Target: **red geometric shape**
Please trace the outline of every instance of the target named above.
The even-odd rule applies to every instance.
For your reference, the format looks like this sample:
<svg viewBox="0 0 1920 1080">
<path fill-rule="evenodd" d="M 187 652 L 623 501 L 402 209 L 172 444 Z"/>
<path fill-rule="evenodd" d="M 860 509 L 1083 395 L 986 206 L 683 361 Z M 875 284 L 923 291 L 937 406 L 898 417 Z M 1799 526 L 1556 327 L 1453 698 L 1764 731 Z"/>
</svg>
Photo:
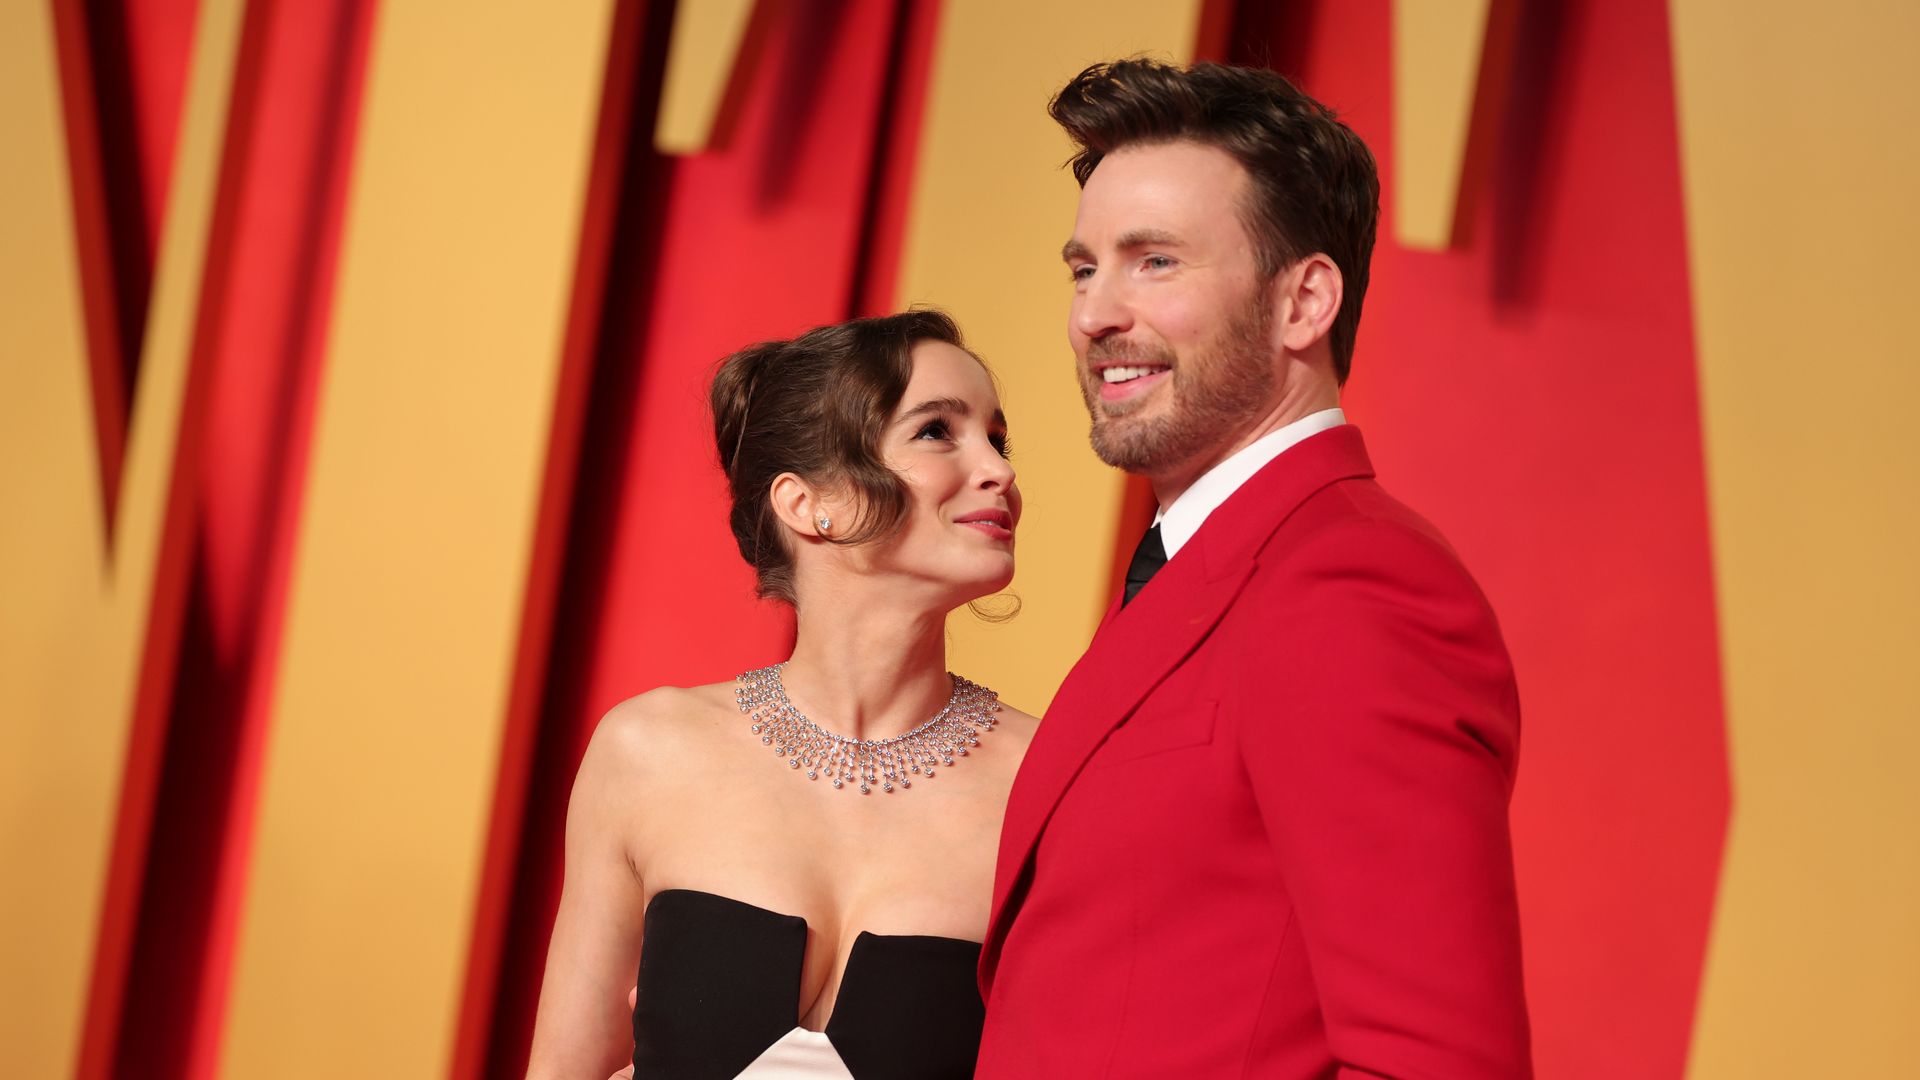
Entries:
<svg viewBox="0 0 1920 1080">
<path fill-rule="evenodd" d="M 1556 1079 L 1681 1076 L 1684 1069 L 1730 803 L 1667 16 L 1660 0 L 1523 5 L 1509 93 L 1464 246 L 1438 255 L 1401 249 L 1383 220 L 1346 406 L 1371 443 L 1382 481 L 1448 534 L 1493 601 L 1517 666 L 1523 705 L 1523 746 L 1513 816 L 1537 1070 Z M 1393 183 L 1389 5 L 1322 1 L 1280 6 L 1246 5 L 1230 39 L 1236 61 L 1268 61 L 1341 112 L 1376 152 L 1387 187 Z"/>
</svg>

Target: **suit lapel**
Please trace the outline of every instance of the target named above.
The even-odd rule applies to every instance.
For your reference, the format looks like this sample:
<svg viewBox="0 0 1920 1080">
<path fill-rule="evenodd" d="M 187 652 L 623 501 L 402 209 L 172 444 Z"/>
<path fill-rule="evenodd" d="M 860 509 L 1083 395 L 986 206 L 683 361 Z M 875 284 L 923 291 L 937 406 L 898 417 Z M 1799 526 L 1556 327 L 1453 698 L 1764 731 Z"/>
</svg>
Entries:
<svg viewBox="0 0 1920 1080">
<path fill-rule="evenodd" d="M 1339 480 L 1373 475 L 1357 429 L 1345 425 L 1311 437 L 1277 457 L 1231 496 L 1123 611 L 1115 602 L 1087 651 L 1062 684 L 1021 767 L 1006 810 L 996 869 L 993 903 L 981 964 L 982 987 L 990 983 L 1007 925 L 1019 907 L 1013 896 L 1049 819 L 1090 756 L 1151 691 L 1201 644 L 1238 596 L 1255 569 L 1257 551 L 1289 515 L 1312 494 Z"/>
</svg>

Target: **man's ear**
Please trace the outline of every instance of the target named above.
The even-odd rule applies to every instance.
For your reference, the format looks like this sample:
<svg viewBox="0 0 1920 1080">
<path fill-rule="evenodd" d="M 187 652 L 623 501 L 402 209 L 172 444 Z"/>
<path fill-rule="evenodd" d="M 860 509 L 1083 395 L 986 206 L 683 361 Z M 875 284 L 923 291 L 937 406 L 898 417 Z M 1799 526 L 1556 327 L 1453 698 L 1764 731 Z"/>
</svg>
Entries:
<svg viewBox="0 0 1920 1080">
<path fill-rule="evenodd" d="M 1322 253 L 1314 253 L 1301 259 L 1275 278 L 1277 323 L 1274 329 L 1281 346 L 1289 352 L 1302 353 L 1327 336 L 1340 310 L 1344 293 L 1344 281 L 1340 270 L 1329 257 Z"/>
<path fill-rule="evenodd" d="M 774 512 L 784 527 L 801 538 L 822 537 L 845 531 L 845 523 L 835 522 L 821 493 L 797 474 L 785 472 L 778 475 L 770 486 L 770 502 Z M 823 518 L 829 523 L 825 526 L 820 525 Z"/>
</svg>

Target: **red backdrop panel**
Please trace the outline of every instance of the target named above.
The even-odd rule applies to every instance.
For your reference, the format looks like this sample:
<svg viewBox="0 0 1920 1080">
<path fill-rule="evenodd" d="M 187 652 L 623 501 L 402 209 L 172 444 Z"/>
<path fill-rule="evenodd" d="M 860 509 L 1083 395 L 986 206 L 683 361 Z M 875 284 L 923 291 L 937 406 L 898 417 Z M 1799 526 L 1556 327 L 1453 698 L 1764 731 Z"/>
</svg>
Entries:
<svg viewBox="0 0 1920 1080">
<path fill-rule="evenodd" d="M 594 722 L 613 703 L 654 686 L 718 681 L 783 656 L 793 633 L 786 609 L 752 599 L 752 579 L 727 530 L 725 485 L 715 461 L 704 389 L 719 358 L 755 340 L 792 335 L 875 306 L 889 292 L 907 158 L 898 147 L 911 144 L 933 6 L 884 0 L 807 0 L 786 5 L 752 69 L 746 100 L 729 145 L 695 157 L 665 160 L 650 151 L 657 83 L 636 96 L 628 171 L 611 259 L 604 319 L 588 409 L 544 711 L 532 762 L 521 851 L 487 1061 L 487 1076 L 518 1076 L 523 1071 L 547 938 L 558 897 L 566 794 Z M 665 23 L 656 15 L 641 32 L 662 35 Z M 657 82 L 658 59 L 640 65 Z"/>
<path fill-rule="evenodd" d="M 1519 670 L 1528 728 L 1514 819 L 1539 1067 L 1551 1077 L 1678 1076 L 1683 1070 L 1729 804 L 1666 12 L 1660 0 L 1522 5 L 1504 103 L 1489 112 L 1492 157 L 1459 250 L 1437 255 L 1400 249 L 1384 227 L 1347 405 L 1369 436 L 1384 480 L 1451 535 L 1500 611 Z M 600 143 L 612 206 L 589 212 L 587 244 L 607 242 L 605 288 L 584 247 L 573 348 L 586 352 L 563 395 L 549 499 L 517 694 L 538 718 L 509 732 L 489 874 L 474 955 L 502 954 L 496 991 L 490 961 L 476 965 L 461 1061 L 500 1077 L 520 1074 L 557 894 L 566 792 L 593 722 L 613 702 L 654 685 L 718 680 L 782 655 L 792 631 L 785 611 L 757 601 L 725 525 L 725 490 L 710 447 L 703 387 L 718 358 L 750 341 L 888 307 L 936 5 L 895 0 L 793 0 L 753 64 L 744 111 L 729 146 L 690 159 L 663 159 L 649 148 L 672 4 L 626 0 L 615 46 L 634 88 Z M 97 1005 L 88 1051 L 94 1069 L 153 1076 L 190 1073 L 215 1041 L 260 741 L 372 2 L 251 4 L 200 331 L 206 397 L 197 548 L 172 708 L 151 730 L 164 740 L 122 1024 Z M 187 59 L 194 0 L 63 1 L 57 7 L 101 396 L 103 443 L 117 450 L 147 302 Z M 1393 180 L 1389 3 L 1302 0 L 1282 5 L 1241 3 L 1225 33 L 1230 59 L 1271 63 L 1347 114 Z"/>
<path fill-rule="evenodd" d="M 114 1063 L 109 1075 L 210 1076 L 222 1017 L 229 960 L 249 844 L 258 754 L 263 740 L 317 376 L 329 312 L 334 263 L 372 8 L 370 0 L 256 1 L 248 10 L 227 131 L 218 220 L 206 276 L 197 351 L 209 383 L 201 430 L 192 568 L 128 983 L 124 1016 L 113 1045 L 98 1050 Z M 162 23 L 147 48 L 186 48 L 176 25 Z M 171 71 L 184 55 L 154 65 Z"/>
<path fill-rule="evenodd" d="M 1384 483 L 1437 523 L 1455 542 L 1499 611 L 1518 670 L 1526 728 L 1514 818 L 1537 1065 L 1554 1080 L 1682 1075 L 1729 804 L 1667 19 L 1661 0 L 1523 5 L 1505 106 L 1492 114 L 1492 159 L 1461 249 L 1438 255 L 1399 248 L 1385 220 L 1346 403 L 1366 431 Z M 1342 111 L 1376 151 L 1387 186 L 1393 182 L 1389 4 L 1318 1 L 1267 13 L 1248 3 L 1233 36 L 1236 59 L 1266 59 Z"/>
</svg>

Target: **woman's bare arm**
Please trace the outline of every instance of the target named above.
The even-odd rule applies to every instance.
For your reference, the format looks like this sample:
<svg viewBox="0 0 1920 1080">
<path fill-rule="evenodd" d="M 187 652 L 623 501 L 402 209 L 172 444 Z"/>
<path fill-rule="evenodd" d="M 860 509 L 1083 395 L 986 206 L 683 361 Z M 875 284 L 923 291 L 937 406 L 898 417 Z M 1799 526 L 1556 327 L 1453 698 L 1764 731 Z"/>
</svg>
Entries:
<svg viewBox="0 0 1920 1080">
<path fill-rule="evenodd" d="M 542 985 L 528 1071 L 528 1080 L 602 1080 L 630 1060 L 630 1015 L 621 1008 L 634 981 L 641 944 L 644 895 L 641 873 L 628 844 L 638 794 L 644 790 L 641 747 L 650 709 L 643 696 L 616 707 L 599 724 L 585 754 L 570 797 L 565 842 L 565 877 Z"/>
</svg>

